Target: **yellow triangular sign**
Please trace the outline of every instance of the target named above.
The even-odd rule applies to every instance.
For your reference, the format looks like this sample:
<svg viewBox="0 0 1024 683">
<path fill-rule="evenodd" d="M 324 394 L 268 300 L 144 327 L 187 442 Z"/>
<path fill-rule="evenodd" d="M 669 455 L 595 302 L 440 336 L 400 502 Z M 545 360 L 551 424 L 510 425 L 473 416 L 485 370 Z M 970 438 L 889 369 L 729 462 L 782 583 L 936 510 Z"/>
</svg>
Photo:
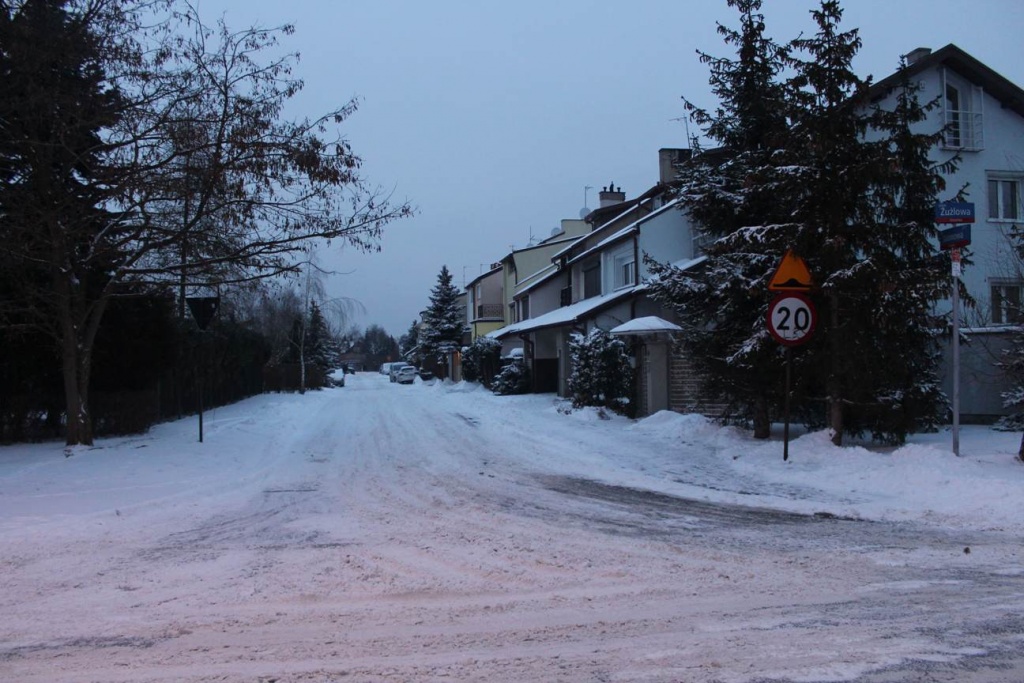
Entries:
<svg viewBox="0 0 1024 683">
<path fill-rule="evenodd" d="M 794 255 L 792 250 L 787 250 L 780 264 L 769 282 L 768 289 L 772 291 L 809 291 L 814 283 L 806 264 L 801 257 Z"/>
</svg>

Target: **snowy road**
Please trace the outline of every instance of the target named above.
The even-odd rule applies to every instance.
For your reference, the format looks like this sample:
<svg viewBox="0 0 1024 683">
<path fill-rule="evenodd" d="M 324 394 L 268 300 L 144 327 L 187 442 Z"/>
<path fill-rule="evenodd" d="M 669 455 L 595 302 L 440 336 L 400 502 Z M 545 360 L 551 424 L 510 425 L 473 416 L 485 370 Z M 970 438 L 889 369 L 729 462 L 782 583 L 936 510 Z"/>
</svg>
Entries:
<svg viewBox="0 0 1024 683">
<path fill-rule="evenodd" d="M 1024 579 L 1019 534 L 1006 530 L 958 531 L 916 523 L 874 522 L 816 514 L 813 492 L 795 484 L 767 493 L 765 481 L 737 478 L 705 444 L 670 444 L 623 421 L 560 412 L 553 398 L 508 397 L 422 384 L 402 387 L 370 373 L 351 376 L 345 389 L 257 398 L 207 415 L 206 444 L 196 444 L 191 420 L 160 426 L 150 434 L 64 457 L 8 457 L 0 481 L 0 681 L 80 681 L 333 681 L 860 681 L 974 681 L 1018 683 L 1024 679 Z M 762 507 L 772 494 L 808 502 L 789 513 Z"/>
</svg>

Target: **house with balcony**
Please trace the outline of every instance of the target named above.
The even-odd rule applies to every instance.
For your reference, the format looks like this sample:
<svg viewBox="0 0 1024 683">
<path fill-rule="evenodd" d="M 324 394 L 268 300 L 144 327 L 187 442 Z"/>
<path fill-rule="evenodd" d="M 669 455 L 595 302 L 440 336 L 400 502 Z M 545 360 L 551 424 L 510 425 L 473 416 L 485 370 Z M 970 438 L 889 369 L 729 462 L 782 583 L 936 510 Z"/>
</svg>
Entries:
<svg viewBox="0 0 1024 683">
<path fill-rule="evenodd" d="M 921 47 L 907 54 L 905 71 L 878 81 L 872 88 L 873 102 L 884 108 L 894 107 L 895 91 L 905 76 L 922 87 L 918 95 L 921 102 L 939 101 L 939 105 L 921 125 L 921 132 L 943 131 L 942 139 L 930 156 L 937 163 L 957 158 L 957 171 L 946 176 L 945 200 L 952 200 L 960 190 L 975 207 L 975 220 L 967 253 L 972 261 L 962 268 L 962 279 L 977 307 L 962 309 L 961 321 L 968 341 L 961 345 L 960 413 L 965 421 L 988 421 L 1004 413 L 1000 393 L 1009 388 L 995 363 L 1008 343 L 1012 328 L 1024 323 L 1024 275 L 1010 238 L 1012 230 L 1024 227 L 1022 195 L 1024 188 L 1024 90 L 951 43 L 936 51 Z M 952 395 L 951 355 L 946 349 L 945 392 Z M 942 313 L 951 311 L 951 302 L 944 302 Z"/>
<path fill-rule="evenodd" d="M 505 325 L 505 311 L 503 287 L 504 283 L 503 265 L 499 262 L 491 265 L 489 270 L 468 283 L 465 290 L 467 301 L 467 322 L 470 332 L 470 343 Z"/>
<path fill-rule="evenodd" d="M 515 323 L 557 307 L 557 303 L 551 304 L 538 294 L 537 286 L 543 283 L 555 270 L 551 257 L 591 229 L 591 225 L 582 219 L 563 219 L 547 238 L 523 248 L 514 250 L 505 256 L 500 263 L 502 267 L 504 319 L 505 324 Z M 521 344 L 512 340 L 503 351 L 506 355 Z"/>
</svg>

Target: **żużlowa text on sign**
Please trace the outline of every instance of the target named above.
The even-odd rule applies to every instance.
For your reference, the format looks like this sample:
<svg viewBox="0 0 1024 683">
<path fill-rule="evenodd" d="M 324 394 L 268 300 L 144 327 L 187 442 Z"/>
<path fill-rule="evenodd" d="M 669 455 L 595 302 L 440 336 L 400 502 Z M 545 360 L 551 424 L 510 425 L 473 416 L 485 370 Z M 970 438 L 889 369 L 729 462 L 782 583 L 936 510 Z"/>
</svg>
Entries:
<svg viewBox="0 0 1024 683">
<path fill-rule="evenodd" d="M 941 224 L 975 223 L 975 211 L 973 203 L 965 202 L 943 202 L 935 205 L 935 222 Z"/>
</svg>

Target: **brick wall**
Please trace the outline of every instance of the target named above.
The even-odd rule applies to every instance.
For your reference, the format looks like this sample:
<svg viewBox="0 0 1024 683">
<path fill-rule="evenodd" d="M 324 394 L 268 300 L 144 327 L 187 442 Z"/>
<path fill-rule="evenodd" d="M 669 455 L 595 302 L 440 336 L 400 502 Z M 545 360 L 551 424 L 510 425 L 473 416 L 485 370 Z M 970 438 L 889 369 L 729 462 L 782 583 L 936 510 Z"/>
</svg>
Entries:
<svg viewBox="0 0 1024 683">
<path fill-rule="evenodd" d="M 674 345 L 669 360 L 669 406 L 672 411 L 683 413 L 697 413 L 712 417 L 717 417 L 723 414 L 726 404 L 711 402 L 702 399 L 699 389 L 700 385 L 700 378 L 692 363 L 689 359 L 682 345 Z"/>
</svg>

